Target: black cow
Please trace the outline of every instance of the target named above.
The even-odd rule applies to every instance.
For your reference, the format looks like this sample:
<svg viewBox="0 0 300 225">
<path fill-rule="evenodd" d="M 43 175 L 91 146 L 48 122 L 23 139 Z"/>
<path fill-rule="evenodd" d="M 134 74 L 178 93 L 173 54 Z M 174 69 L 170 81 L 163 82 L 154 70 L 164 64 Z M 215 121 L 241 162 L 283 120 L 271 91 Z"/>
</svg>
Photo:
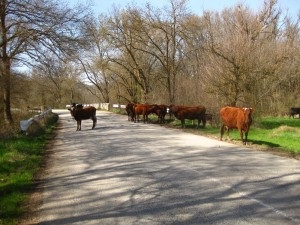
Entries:
<svg viewBox="0 0 300 225">
<path fill-rule="evenodd" d="M 290 118 L 292 116 L 294 119 L 294 115 L 297 115 L 297 113 L 300 119 L 300 108 L 296 107 L 292 107 L 291 109 L 290 107 L 289 114 Z"/>
<path fill-rule="evenodd" d="M 96 113 L 96 108 L 92 106 L 85 107 L 84 108 L 82 104 L 77 104 L 73 103 L 72 106 L 69 110 L 71 114 L 77 122 L 77 131 L 80 131 L 81 129 L 81 121 L 84 120 L 88 119 L 92 119 L 93 123 L 92 129 L 94 129 L 97 122 Z"/>
</svg>

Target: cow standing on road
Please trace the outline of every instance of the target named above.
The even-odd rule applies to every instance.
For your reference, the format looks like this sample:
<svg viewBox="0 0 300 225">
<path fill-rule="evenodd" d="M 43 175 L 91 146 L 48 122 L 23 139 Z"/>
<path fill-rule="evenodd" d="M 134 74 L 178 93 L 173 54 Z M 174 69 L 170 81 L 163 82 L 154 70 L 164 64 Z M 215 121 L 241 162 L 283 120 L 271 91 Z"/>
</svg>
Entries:
<svg viewBox="0 0 300 225">
<path fill-rule="evenodd" d="M 85 107 L 84 108 L 82 104 L 79 104 L 73 103 L 72 106 L 69 110 L 71 114 L 77 122 L 77 131 L 80 131 L 81 129 L 81 122 L 82 120 L 91 119 L 93 120 L 93 124 L 92 129 L 94 129 L 97 122 L 96 113 L 96 108 L 92 106 Z"/>
<path fill-rule="evenodd" d="M 229 129 L 238 129 L 239 131 L 242 142 L 245 145 L 247 142 L 248 134 L 252 120 L 252 114 L 254 110 L 251 108 L 247 108 L 227 107 L 223 107 L 220 111 L 220 115 L 222 124 L 221 127 L 220 131 L 221 135 L 220 140 L 222 140 L 223 135 L 226 128 L 227 133 L 227 137 L 230 141 L 229 134 Z M 243 139 L 243 131 L 245 134 L 245 139 Z"/>
</svg>

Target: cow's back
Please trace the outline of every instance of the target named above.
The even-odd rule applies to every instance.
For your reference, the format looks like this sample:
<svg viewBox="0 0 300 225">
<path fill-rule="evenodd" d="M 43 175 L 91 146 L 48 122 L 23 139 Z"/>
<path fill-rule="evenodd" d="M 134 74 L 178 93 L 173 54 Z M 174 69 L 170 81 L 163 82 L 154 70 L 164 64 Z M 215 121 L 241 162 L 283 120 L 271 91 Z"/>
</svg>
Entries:
<svg viewBox="0 0 300 225">
<path fill-rule="evenodd" d="M 176 118 L 181 119 L 203 119 L 204 116 L 206 111 L 205 107 L 201 106 L 194 106 L 196 107 L 189 106 L 185 107 L 183 106 L 179 106 L 174 114 Z"/>
</svg>

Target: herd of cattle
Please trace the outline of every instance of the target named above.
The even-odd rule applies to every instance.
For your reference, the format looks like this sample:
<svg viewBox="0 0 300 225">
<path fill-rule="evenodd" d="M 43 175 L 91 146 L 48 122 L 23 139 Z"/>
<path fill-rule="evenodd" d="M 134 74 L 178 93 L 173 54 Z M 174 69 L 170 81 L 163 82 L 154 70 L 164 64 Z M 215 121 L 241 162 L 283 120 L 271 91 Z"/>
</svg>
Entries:
<svg viewBox="0 0 300 225">
<path fill-rule="evenodd" d="M 177 119 L 181 121 L 182 128 L 185 128 L 185 119 L 193 120 L 197 120 L 197 128 L 199 128 L 201 123 L 204 128 L 207 121 L 210 121 L 212 125 L 213 115 L 206 113 L 206 108 L 203 106 L 197 106 L 159 105 L 156 104 L 152 105 L 146 104 L 142 104 L 128 103 L 126 106 L 126 110 L 128 117 L 129 121 L 140 122 L 140 116 L 142 116 L 144 124 L 148 122 L 148 116 L 151 114 L 156 114 L 158 117 L 158 123 L 165 123 L 165 116 L 169 113 L 170 118 L 174 115 Z M 220 109 L 221 128 L 220 130 L 221 138 L 220 136 L 221 141 L 226 130 L 228 140 L 229 138 L 229 129 L 238 129 L 240 134 L 241 139 L 243 144 L 246 144 L 251 123 L 252 123 L 252 118 L 253 108 L 243 108 L 231 107 L 227 106 Z M 92 106 L 85 107 L 81 104 L 73 103 L 70 108 L 68 108 L 74 118 L 77 122 L 77 131 L 81 130 L 81 121 L 87 119 L 93 119 L 93 124 L 92 129 L 94 129 L 96 125 L 97 121 L 96 114 L 96 108 Z M 245 135 L 245 140 L 244 137 L 244 133 Z"/>
<path fill-rule="evenodd" d="M 207 121 L 210 121 L 212 126 L 213 116 L 214 115 L 206 113 L 206 108 L 203 106 L 197 106 L 159 105 L 156 104 L 152 105 L 146 104 L 142 104 L 128 103 L 126 106 L 126 110 L 128 117 L 129 121 L 139 122 L 141 115 L 143 118 L 143 123 L 148 123 L 148 114 L 156 114 L 158 117 L 158 123 L 165 123 L 165 116 L 169 113 L 170 119 L 173 114 L 179 121 L 180 119 L 182 128 L 185 128 L 185 119 L 193 120 L 197 120 L 197 127 L 199 129 L 201 122 L 204 128 Z M 226 130 L 228 140 L 229 138 L 229 129 L 238 129 L 242 143 L 245 144 L 247 143 L 248 134 L 252 120 L 253 108 L 245 108 L 231 107 L 228 106 L 221 108 L 219 113 L 221 121 L 220 138 L 221 141 Z M 85 107 L 81 104 L 73 103 L 70 108 L 68 108 L 74 118 L 77 122 L 77 131 L 81 131 L 81 121 L 87 119 L 92 119 L 93 123 L 92 129 L 94 129 L 96 125 L 97 121 L 96 114 L 96 108 L 92 106 Z M 295 115 L 299 115 L 300 119 L 300 108 L 292 107 L 289 111 L 289 116 L 294 118 Z M 245 133 L 245 138 L 243 137 Z"/>
</svg>

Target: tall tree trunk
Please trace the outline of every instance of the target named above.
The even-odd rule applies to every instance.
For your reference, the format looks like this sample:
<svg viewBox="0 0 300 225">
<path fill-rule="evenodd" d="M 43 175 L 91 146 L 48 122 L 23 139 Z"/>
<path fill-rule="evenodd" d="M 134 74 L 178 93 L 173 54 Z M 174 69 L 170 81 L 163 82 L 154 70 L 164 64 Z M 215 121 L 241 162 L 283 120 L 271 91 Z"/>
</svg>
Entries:
<svg viewBox="0 0 300 225">
<path fill-rule="evenodd" d="M 8 45 L 7 30 L 8 30 L 6 26 L 6 10 L 7 2 L 5 1 L 1 1 L 0 7 L 0 11 L 1 37 L 1 54 L 0 63 L 1 75 L 3 83 L 3 90 L 1 91 L 1 95 L 3 91 L 3 98 L 0 99 L 3 100 L 4 112 L 4 118 L 5 122 L 11 124 L 13 121 L 11 111 L 11 65 L 10 58 L 7 51 Z"/>
<path fill-rule="evenodd" d="M 4 118 L 4 83 L 2 70 L 1 68 L 0 75 L 0 120 L 2 121 Z"/>
<path fill-rule="evenodd" d="M 4 57 L 2 58 L 3 68 L 2 74 L 4 83 L 3 81 L 4 88 L 3 92 L 4 108 L 4 118 L 6 123 L 12 124 L 13 120 L 11 112 L 11 81 L 10 60 L 8 57 Z"/>
</svg>

